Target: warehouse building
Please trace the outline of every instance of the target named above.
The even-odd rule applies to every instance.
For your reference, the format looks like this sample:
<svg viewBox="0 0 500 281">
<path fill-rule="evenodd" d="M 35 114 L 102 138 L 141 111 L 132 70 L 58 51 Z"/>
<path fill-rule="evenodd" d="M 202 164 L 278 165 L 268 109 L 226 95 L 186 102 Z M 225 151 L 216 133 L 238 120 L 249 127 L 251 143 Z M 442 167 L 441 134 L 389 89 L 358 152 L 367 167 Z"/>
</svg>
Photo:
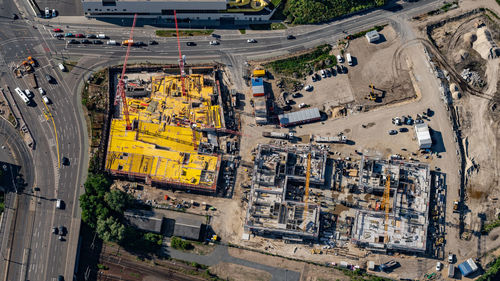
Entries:
<svg viewBox="0 0 500 281">
<path fill-rule="evenodd" d="M 418 143 L 420 149 L 427 149 L 431 148 L 432 144 L 432 141 L 429 129 L 427 125 L 428 124 L 422 123 L 420 124 L 416 124 L 415 127 L 415 131 Z"/>
<path fill-rule="evenodd" d="M 270 1 L 262 0 L 81 0 L 84 13 L 86 17 L 103 18 L 122 18 L 133 17 L 136 12 L 140 18 L 148 18 L 157 20 L 160 24 L 163 20 L 167 23 L 174 18 L 174 9 L 177 13 L 177 18 L 183 21 L 195 21 L 197 20 L 220 21 L 220 24 L 233 24 L 237 21 L 256 22 L 268 21 L 271 17 L 276 9 Z"/>
<path fill-rule="evenodd" d="M 311 109 L 307 109 L 291 113 L 288 113 L 282 114 L 278 116 L 280 124 L 281 127 L 285 127 L 309 123 L 321 120 L 321 116 L 318 108 L 309 108 Z"/>
</svg>

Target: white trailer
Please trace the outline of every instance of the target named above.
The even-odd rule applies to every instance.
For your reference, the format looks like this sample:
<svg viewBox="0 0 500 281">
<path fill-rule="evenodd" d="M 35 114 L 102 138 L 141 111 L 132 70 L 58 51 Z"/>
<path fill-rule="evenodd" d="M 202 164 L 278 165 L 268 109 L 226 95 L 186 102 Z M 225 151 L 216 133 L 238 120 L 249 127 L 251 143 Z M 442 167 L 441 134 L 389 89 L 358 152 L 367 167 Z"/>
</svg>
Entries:
<svg viewBox="0 0 500 281">
<path fill-rule="evenodd" d="M 347 52 L 346 56 L 346 60 L 347 58 L 348 65 L 352 66 L 353 64 L 352 58 L 349 52 L 348 54 Z"/>
<path fill-rule="evenodd" d="M 23 102 L 28 105 L 30 102 L 30 100 L 22 90 L 18 87 L 16 88 L 15 89 L 16 94 L 20 97 Z"/>
</svg>

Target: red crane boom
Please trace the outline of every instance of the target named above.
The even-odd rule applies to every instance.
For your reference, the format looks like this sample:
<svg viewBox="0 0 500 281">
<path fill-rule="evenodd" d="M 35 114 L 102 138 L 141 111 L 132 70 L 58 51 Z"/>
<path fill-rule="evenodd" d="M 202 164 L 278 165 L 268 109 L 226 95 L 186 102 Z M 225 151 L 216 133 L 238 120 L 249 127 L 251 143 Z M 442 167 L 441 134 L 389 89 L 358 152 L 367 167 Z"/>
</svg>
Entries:
<svg viewBox="0 0 500 281">
<path fill-rule="evenodd" d="M 124 78 L 126 70 L 127 63 L 130 51 L 130 49 L 133 43 L 133 33 L 136 22 L 137 16 L 137 14 L 134 15 L 133 23 L 131 29 L 125 58 L 123 66 L 122 71 L 118 85 L 117 94 L 117 96 L 120 95 L 122 101 L 123 107 L 123 111 L 126 122 L 126 129 L 131 131 L 132 127 L 130 121 L 128 109 L 124 87 L 125 87 L 124 82 Z M 115 106 L 117 103 L 117 99 L 115 99 Z"/>
<path fill-rule="evenodd" d="M 176 14 L 176 10 L 174 10 L 174 16 L 176 31 L 177 42 L 178 46 L 179 60 L 180 73 L 181 77 L 181 82 L 182 94 L 183 96 L 187 96 L 185 89 L 185 83 L 184 79 L 185 74 L 184 67 L 184 61 L 182 57 L 181 50 L 178 25 Z"/>
</svg>

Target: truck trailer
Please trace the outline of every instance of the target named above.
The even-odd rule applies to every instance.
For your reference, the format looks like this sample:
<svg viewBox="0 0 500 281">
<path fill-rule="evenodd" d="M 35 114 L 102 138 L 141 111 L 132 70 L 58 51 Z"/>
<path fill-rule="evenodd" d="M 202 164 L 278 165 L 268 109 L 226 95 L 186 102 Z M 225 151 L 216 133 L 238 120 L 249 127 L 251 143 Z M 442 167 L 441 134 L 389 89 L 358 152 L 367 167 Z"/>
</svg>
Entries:
<svg viewBox="0 0 500 281">
<path fill-rule="evenodd" d="M 262 132 L 262 136 L 270 138 L 283 139 L 288 139 L 286 140 L 293 139 L 294 136 L 293 133 L 287 133 L 269 132 Z"/>
</svg>

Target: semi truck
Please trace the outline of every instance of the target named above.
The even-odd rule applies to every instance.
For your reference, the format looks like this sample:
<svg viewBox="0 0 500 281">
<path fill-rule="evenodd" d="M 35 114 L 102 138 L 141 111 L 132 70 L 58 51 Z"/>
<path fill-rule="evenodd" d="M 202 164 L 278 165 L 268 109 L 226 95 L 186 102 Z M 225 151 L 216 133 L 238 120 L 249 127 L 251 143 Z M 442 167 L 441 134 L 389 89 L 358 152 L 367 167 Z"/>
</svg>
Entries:
<svg viewBox="0 0 500 281">
<path fill-rule="evenodd" d="M 287 133 L 269 132 L 264 132 L 263 131 L 262 136 L 270 138 L 285 139 L 289 140 L 294 138 L 294 134 L 292 133 Z"/>
<path fill-rule="evenodd" d="M 343 135 L 339 135 L 339 136 L 328 137 L 316 136 L 314 137 L 314 141 L 316 141 L 318 143 L 346 143 L 347 141 L 347 137 Z"/>
</svg>

